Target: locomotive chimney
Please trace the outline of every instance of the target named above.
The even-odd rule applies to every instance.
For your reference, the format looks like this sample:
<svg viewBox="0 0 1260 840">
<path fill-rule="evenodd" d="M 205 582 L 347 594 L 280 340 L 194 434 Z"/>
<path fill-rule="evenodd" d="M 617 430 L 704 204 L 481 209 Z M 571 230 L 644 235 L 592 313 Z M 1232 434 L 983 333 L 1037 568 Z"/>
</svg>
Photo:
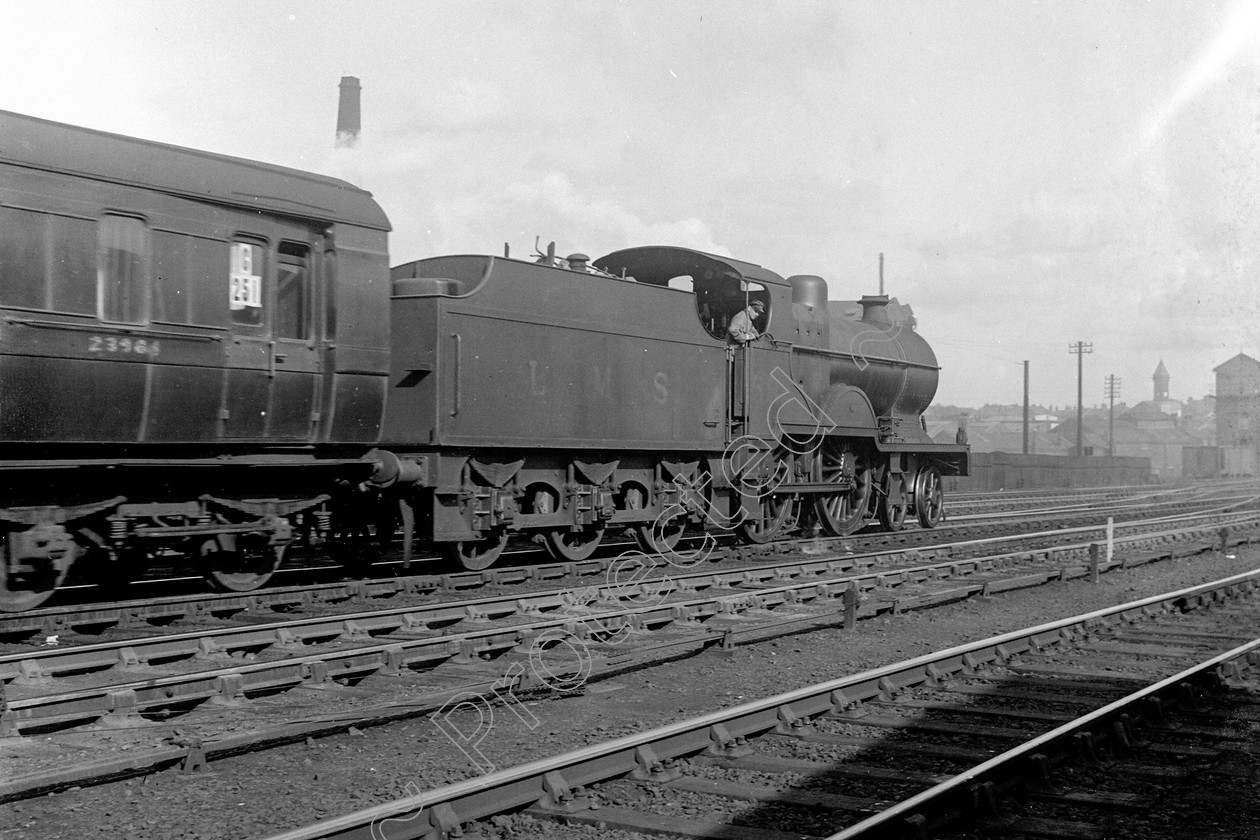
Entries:
<svg viewBox="0 0 1260 840">
<path fill-rule="evenodd" d="M 340 91 L 336 131 L 336 148 L 353 148 L 357 143 L 361 125 L 360 120 L 360 97 L 361 87 L 359 78 L 351 76 L 342 76 L 339 87 Z"/>
<path fill-rule="evenodd" d="M 875 296 L 865 295 L 859 301 L 863 308 L 862 321 L 872 324 L 883 326 L 891 326 L 891 321 L 887 309 L 890 299 L 888 295 L 879 295 Z"/>
</svg>

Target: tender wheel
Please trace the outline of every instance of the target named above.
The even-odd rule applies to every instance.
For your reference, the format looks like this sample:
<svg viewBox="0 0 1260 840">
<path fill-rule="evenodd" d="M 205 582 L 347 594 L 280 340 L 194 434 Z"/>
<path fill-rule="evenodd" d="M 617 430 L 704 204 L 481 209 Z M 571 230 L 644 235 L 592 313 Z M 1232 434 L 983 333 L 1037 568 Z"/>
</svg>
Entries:
<svg viewBox="0 0 1260 840">
<path fill-rule="evenodd" d="M 507 543 L 507 532 L 499 529 L 481 540 L 444 543 L 439 544 L 439 549 L 447 560 L 468 571 L 478 571 L 486 569 L 497 560 Z"/>
<path fill-rule="evenodd" d="M 914 497 L 916 511 L 920 525 L 924 528 L 935 528 L 943 519 L 943 485 L 940 472 L 935 466 L 929 466 L 920 470 L 916 478 Z"/>
<path fill-rule="evenodd" d="M 8 532 L 0 532 L 0 613 L 15 613 L 37 608 L 45 603 L 64 582 L 70 567 L 79 554 L 76 546 L 67 551 L 67 555 L 56 561 L 41 561 L 25 565 L 35 566 L 32 571 L 11 572 L 9 566 L 10 545 Z"/>
<path fill-rule="evenodd" d="M 640 549 L 645 553 L 665 553 L 673 551 L 680 541 L 685 529 L 685 516 L 677 515 L 664 521 L 656 520 L 650 523 L 630 526 L 627 530 L 635 539 Z M 640 510 L 646 507 L 646 492 L 637 485 L 631 485 L 624 492 L 624 508 L 631 510 Z"/>
<path fill-rule="evenodd" d="M 272 545 L 268 537 L 256 534 L 224 534 L 203 542 L 200 547 L 200 564 L 203 576 L 216 590 L 230 592 L 246 592 L 255 590 L 266 584 L 281 564 L 287 551 L 287 545 Z"/>
<path fill-rule="evenodd" d="M 578 561 L 588 559 L 600 544 L 604 535 L 603 527 L 574 532 L 562 530 L 553 530 L 547 534 L 545 546 L 549 554 L 557 560 Z"/>
<path fill-rule="evenodd" d="M 877 507 L 878 519 L 885 529 L 889 531 L 898 531 L 903 529 L 908 507 L 904 478 L 901 473 L 894 473 L 886 469 L 881 482 L 881 491 Z M 890 501 L 895 493 L 899 501 Z"/>
<path fill-rule="evenodd" d="M 597 527 L 574 531 L 564 528 L 558 528 L 548 531 L 545 536 L 544 546 L 550 555 L 557 560 L 574 561 L 584 560 L 591 556 L 604 537 L 604 527 Z M 530 499 L 531 510 L 535 513 L 553 513 L 556 509 L 556 499 L 551 488 L 540 488 L 535 490 Z"/>
<path fill-rule="evenodd" d="M 852 478 L 853 486 L 834 495 L 819 495 L 814 502 L 814 511 L 825 532 L 832 536 L 846 536 L 861 528 L 867 512 L 872 489 L 872 472 L 865 459 L 843 444 L 826 443 L 815 458 L 815 482 L 839 483 L 847 477 Z"/>
</svg>

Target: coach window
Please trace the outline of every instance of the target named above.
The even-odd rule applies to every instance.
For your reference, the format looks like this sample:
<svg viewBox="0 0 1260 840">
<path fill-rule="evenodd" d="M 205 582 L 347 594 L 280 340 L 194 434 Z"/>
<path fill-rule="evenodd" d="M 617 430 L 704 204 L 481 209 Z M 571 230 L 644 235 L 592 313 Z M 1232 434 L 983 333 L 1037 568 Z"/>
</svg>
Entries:
<svg viewBox="0 0 1260 840">
<path fill-rule="evenodd" d="M 0 207 L 0 274 L 3 278 L 0 288 L 0 302 L 7 306 L 39 309 L 45 307 L 45 285 L 47 266 L 47 249 L 46 244 L 47 216 L 27 211 Z"/>
<path fill-rule="evenodd" d="M 96 292 L 94 278 L 96 272 L 95 233 L 92 220 L 86 219 L 56 216 L 50 217 L 52 278 L 50 283 L 52 295 L 52 310 L 92 316 L 96 306 Z"/>
<path fill-rule="evenodd" d="M 100 317 L 107 322 L 136 324 L 145 323 L 148 317 L 149 230 L 144 221 L 138 218 L 122 216 L 106 216 L 98 221 L 97 251 L 98 303 Z"/>
<path fill-rule="evenodd" d="M 256 331 L 265 326 L 265 317 L 263 288 L 266 265 L 264 246 L 259 243 L 233 240 L 230 244 L 229 303 L 231 322 L 234 326 L 250 328 Z"/>
<path fill-rule="evenodd" d="M 279 247 L 276 277 L 276 303 L 274 319 L 274 335 L 278 338 L 305 340 L 310 337 L 311 276 L 309 255 L 310 249 L 305 245 L 283 241 Z"/>
</svg>

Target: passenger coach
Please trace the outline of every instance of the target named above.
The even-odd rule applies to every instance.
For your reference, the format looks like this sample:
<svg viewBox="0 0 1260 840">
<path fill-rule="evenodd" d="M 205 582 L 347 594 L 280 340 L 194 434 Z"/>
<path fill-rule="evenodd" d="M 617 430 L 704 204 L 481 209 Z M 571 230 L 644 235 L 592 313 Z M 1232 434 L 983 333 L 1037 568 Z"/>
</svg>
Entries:
<svg viewBox="0 0 1260 840">
<path fill-rule="evenodd" d="M 78 554 L 89 554 L 100 578 L 117 581 L 171 549 L 197 556 L 207 577 L 219 587 L 248 589 L 260 584 L 278 563 L 299 522 L 327 518 L 327 488 L 365 476 L 361 444 L 375 441 L 380 431 L 388 367 L 388 220 L 369 194 L 344 182 L 313 174 L 0 112 L 0 522 L 4 523 L 0 610 L 27 609 L 50 595 Z"/>
</svg>

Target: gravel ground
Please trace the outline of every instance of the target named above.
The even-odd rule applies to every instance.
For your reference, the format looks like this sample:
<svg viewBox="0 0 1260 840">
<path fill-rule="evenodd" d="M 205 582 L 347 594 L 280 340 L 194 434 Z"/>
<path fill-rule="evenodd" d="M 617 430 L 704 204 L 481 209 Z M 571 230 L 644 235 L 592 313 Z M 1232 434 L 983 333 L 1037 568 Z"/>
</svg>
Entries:
<svg viewBox="0 0 1260 840">
<path fill-rule="evenodd" d="M 506 767 L 852 673 L 937 649 L 1259 568 L 1260 549 L 1242 548 L 1225 555 L 1218 552 L 1107 574 L 1097 586 L 1079 580 L 860 623 L 855 633 L 827 629 L 741 648 L 728 655 L 716 651 L 594 682 L 580 696 L 525 701 L 537 725 L 528 726 L 506 706 L 495 707 L 489 734 L 479 743 L 482 764 Z M 431 721 L 419 720 L 322 739 L 217 763 L 205 771 L 187 775 L 172 772 L 0 806 L 0 838 L 40 836 L 41 840 L 90 837 L 165 838 L 256 838 L 399 797 L 478 775 L 478 768 Z M 589 831 L 536 825 L 521 816 L 496 819 L 482 834 L 491 837 L 590 837 Z M 448 721 L 468 734 L 476 730 L 475 716 L 451 716 Z M 13 769 L 0 757 L 0 781 Z"/>
</svg>

